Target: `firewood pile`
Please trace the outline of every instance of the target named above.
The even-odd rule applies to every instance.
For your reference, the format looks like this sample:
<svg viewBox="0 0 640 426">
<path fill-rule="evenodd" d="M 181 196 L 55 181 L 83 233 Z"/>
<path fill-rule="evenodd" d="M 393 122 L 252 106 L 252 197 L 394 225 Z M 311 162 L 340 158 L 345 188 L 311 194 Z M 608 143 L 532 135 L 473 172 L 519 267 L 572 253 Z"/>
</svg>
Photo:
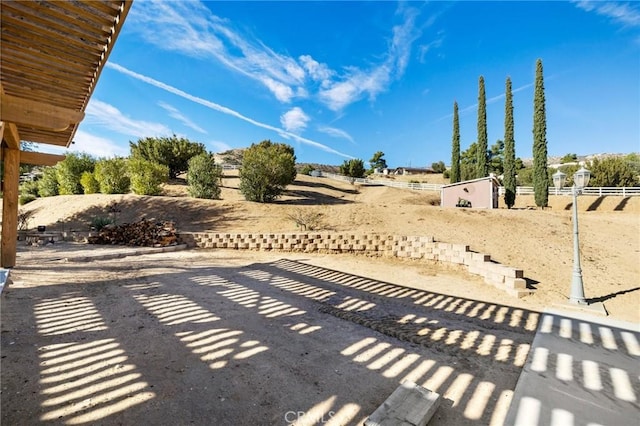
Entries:
<svg viewBox="0 0 640 426">
<path fill-rule="evenodd" d="M 137 222 L 120 225 L 107 225 L 100 230 L 98 235 L 89 237 L 87 241 L 91 244 L 103 244 L 154 247 L 161 247 L 179 244 L 174 223 L 169 221 L 157 221 L 154 219 L 143 219 Z"/>
</svg>

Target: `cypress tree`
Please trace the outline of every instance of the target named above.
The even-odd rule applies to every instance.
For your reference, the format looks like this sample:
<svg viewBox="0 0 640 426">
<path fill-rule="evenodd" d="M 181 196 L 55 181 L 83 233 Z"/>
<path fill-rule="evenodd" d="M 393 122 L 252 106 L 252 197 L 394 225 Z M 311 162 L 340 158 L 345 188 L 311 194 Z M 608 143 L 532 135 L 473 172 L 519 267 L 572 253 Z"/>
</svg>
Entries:
<svg viewBox="0 0 640 426">
<path fill-rule="evenodd" d="M 536 65 L 535 87 L 534 98 L 533 141 L 533 182 L 536 206 L 544 208 L 548 206 L 548 194 L 547 155 L 546 122 L 545 101 L 543 77 L 543 68 L 541 59 L 538 59 Z"/>
<path fill-rule="evenodd" d="M 505 189 L 505 193 L 504 197 L 505 203 L 509 209 L 515 204 L 516 192 L 515 148 L 513 111 L 512 86 L 509 76 L 506 80 L 505 111 L 504 159 L 504 174 L 503 181 Z"/>
<path fill-rule="evenodd" d="M 486 100 L 484 78 L 480 75 L 479 80 L 478 111 L 477 125 L 478 137 L 478 145 L 476 153 L 477 157 L 476 166 L 476 178 L 482 178 L 488 176 L 488 163 L 487 159 L 488 141 L 486 115 Z"/>
<path fill-rule="evenodd" d="M 452 153 L 451 165 L 450 178 L 450 183 L 455 183 L 460 182 L 461 178 L 460 167 L 460 136 L 459 125 L 458 106 L 457 102 L 454 102 L 453 125 Z"/>
</svg>

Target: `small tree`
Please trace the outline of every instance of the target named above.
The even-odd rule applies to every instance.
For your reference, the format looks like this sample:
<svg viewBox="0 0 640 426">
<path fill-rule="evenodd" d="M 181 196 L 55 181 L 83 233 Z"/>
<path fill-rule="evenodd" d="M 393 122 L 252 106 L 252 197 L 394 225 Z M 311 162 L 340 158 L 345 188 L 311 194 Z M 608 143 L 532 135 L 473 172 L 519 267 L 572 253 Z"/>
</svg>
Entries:
<svg viewBox="0 0 640 426">
<path fill-rule="evenodd" d="M 372 170 L 377 169 L 383 170 L 383 169 L 387 168 L 387 164 L 385 159 L 383 158 L 385 154 L 381 151 L 377 151 L 369 161 Z"/>
<path fill-rule="evenodd" d="M 547 161 L 546 118 L 545 101 L 542 60 L 538 59 L 536 66 L 535 88 L 534 95 L 533 144 L 533 181 L 535 202 L 538 207 L 546 207 L 548 204 L 548 182 Z"/>
<path fill-rule="evenodd" d="M 59 194 L 58 186 L 57 169 L 56 171 L 57 166 L 52 166 L 50 167 L 45 167 L 41 178 L 38 182 L 38 194 L 42 197 L 46 197 L 55 196 Z"/>
<path fill-rule="evenodd" d="M 487 154 L 488 162 L 488 168 L 489 172 L 494 173 L 499 175 L 503 173 L 504 169 L 504 149 L 505 145 L 502 140 L 497 140 L 495 144 L 493 144 Z"/>
<path fill-rule="evenodd" d="M 446 166 L 444 162 L 443 161 L 440 161 L 432 163 L 431 167 L 434 172 L 437 173 L 444 173 L 445 169 L 446 171 Z"/>
<path fill-rule="evenodd" d="M 143 139 L 139 139 L 136 143 L 130 141 L 131 157 L 137 159 L 142 159 L 169 167 L 168 177 L 172 178 L 176 178 L 179 174 L 187 171 L 189 159 L 200 154 L 206 153 L 206 147 L 201 143 L 193 142 L 183 138 L 178 138 L 175 134 L 171 137 L 160 137 L 162 138 L 148 137 Z"/>
<path fill-rule="evenodd" d="M 131 181 L 128 170 L 127 159 L 123 158 L 117 157 L 116 158 L 100 160 L 96 165 L 94 175 L 99 184 L 101 192 L 105 194 L 125 194 L 130 191 Z"/>
<path fill-rule="evenodd" d="M 89 155 L 85 153 L 78 154 L 74 153 L 66 154 L 66 159 L 56 165 L 57 177 L 59 188 L 59 193 L 63 195 L 78 194 L 83 194 L 83 188 L 80 182 L 80 178 L 85 171 L 93 172 L 95 165 L 95 159 Z"/>
<path fill-rule="evenodd" d="M 462 152 L 460 159 L 460 175 L 461 181 L 465 181 L 477 178 L 476 177 L 477 169 L 477 163 L 478 155 L 477 157 L 478 144 L 475 142 L 470 145 L 468 149 Z"/>
<path fill-rule="evenodd" d="M 478 148 L 476 151 L 477 158 L 476 165 L 476 178 L 482 178 L 488 176 L 488 160 L 487 156 L 488 148 L 487 122 L 486 111 L 486 103 L 485 84 L 483 76 L 479 76 L 479 83 L 478 108 L 477 130 L 478 132 Z"/>
<path fill-rule="evenodd" d="M 512 85 L 510 78 L 506 78 L 505 110 L 505 128 L 504 145 L 503 184 L 505 188 L 505 193 L 504 197 L 505 203 L 509 209 L 515 204 L 516 194 L 516 164 L 515 151 L 514 128 L 513 108 Z"/>
<path fill-rule="evenodd" d="M 161 184 L 167 181 L 167 178 L 169 173 L 168 166 L 155 163 L 141 159 L 131 159 L 129 162 L 129 168 L 131 179 L 131 187 L 134 193 L 140 195 L 159 195 L 161 192 Z"/>
<path fill-rule="evenodd" d="M 94 194 L 100 192 L 100 187 L 98 181 L 95 179 L 94 174 L 88 171 L 85 171 L 80 178 L 80 182 L 83 188 L 84 194 Z"/>
<path fill-rule="evenodd" d="M 243 161 L 240 171 L 240 183 L 239 188 L 246 200 L 264 203 L 273 201 L 283 193 L 286 187 L 295 180 L 296 174 L 294 149 L 290 146 L 282 143 L 273 143 L 268 139 L 257 144 L 253 144 L 244 152 Z"/>
<path fill-rule="evenodd" d="M 222 174 L 222 168 L 216 165 L 213 157 L 209 154 L 200 154 L 189 159 L 187 176 L 188 190 L 189 195 L 196 198 L 211 199 L 216 199 L 220 198 L 221 190 L 220 185 Z"/>
<path fill-rule="evenodd" d="M 461 178 L 460 165 L 460 134 L 459 125 L 458 106 L 457 102 L 454 102 L 453 128 L 452 149 L 452 158 L 451 163 L 450 182 L 455 183 L 460 182 Z"/>
<path fill-rule="evenodd" d="M 352 159 L 350 160 L 345 160 L 340 167 L 340 174 L 352 178 L 351 181 L 352 182 L 357 178 L 363 178 L 365 175 L 365 169 L 363 160 L 359 159 Z"/>
</svg>

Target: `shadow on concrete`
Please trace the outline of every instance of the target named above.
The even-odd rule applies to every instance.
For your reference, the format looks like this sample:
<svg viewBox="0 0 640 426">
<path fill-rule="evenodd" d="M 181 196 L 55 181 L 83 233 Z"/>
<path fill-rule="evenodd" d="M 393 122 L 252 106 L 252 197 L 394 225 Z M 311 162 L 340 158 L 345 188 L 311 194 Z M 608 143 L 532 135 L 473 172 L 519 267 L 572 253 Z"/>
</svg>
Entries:
<svg viewBox="0 0 640 426">
<path fill-rule="evenodd" d="M 318 423 L 318 419 L 331 419 L 340 424 L 360 424 L 402 381 L 409 380 L 442 394 L 452 404 L 444 404 L 434 416 L 442 424 L 501 423 L 538 324 L 540 313 L 511 306 L 416 289 L 286 259 L 240 266 L 211 266 L 211 262 L 185 263 L 167 253 L 125 263 L 107 262 L 52 262 L 20 266 L 14 272 L 21 286 L 9 286 L 2 299 L 2 424 L 35 424 L 39 422 L 121 424 L 259 424 Z"/>
</svg>

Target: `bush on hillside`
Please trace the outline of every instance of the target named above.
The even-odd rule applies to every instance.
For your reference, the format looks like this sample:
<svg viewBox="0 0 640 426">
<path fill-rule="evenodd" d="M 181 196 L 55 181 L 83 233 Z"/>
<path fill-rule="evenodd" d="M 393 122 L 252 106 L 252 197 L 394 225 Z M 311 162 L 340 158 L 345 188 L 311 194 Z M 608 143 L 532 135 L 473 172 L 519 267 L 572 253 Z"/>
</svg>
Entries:
<svg viewBox="0 0 640 426">
<path fill-rule="evenodd" d="M 19 205 L 23 205 L 35 200 L 36 198 L 37 197 L 31 194 L 21 194 L 19 197 Z"/>
<path fill-rule="evenodd" d="M 313 166 L 309 164 L 305 164 L 300 170 L 300 174 L 306 175 L 310 175 L 313 170 L 315 170 Z"/>
<path fill-rule="evenodd" d="M 365 175 L 365 169 L 363 160 L 359 159 L 353 159 L 349 160 L 345 160 L 340 167 L 340 174 L 352 178 L 352 183 L 354 178 L 363 178 Z"/>
<path fill-rule="evenodd" d="M 83 153 L 79 154 L 71 153 L 66 155 L 66 159 L 56 165 L 56 169 L 59 188 L 59 193 L 64 195 L 79 194 L 83 194 L 83 188 L 80 182 L 80 178 L 85 171 L 93 172 L 95 165 L 95 159 L 87 154 Z"/>
<path fill-rule="evenodd" d="M 131 187 L 134 193 L 140 195 L 159 195 L 161 192 L 161 184 L 167 181 L 169 173 L 168 166 L 155 163 L 141 159 L 131 159 L 129 162 L 129 170 L 131 178 Z"/>
<path fill-rule="evenodd" d="M 59 194 L 58 186 L 57 169 L 56 171 L 57 166 L 50 167 L 44 167 L 41 179 L 37 181 L 38 191 L 38 195 L 42 197 L 46 197 L 55 196 Z"/>
<path fill-rule="evenodd" d="M 160 137 L 162 138 L 148 137 L 143 139 L 139 139 L 137 143 L 130 142 L 131 156 L 132 159 L 142 159 L 166 166 L 168 167 L 168 177 L 174 179 L 180 174 L 188 170 L 188 161 L 193 157 L 200 154 L 206 153 L 206 149 L 203 144 L 190 141 L 184 138 L 178 138 L 175 134 L 171 137 Z"/>
<path fill-rule="evenodd" d="M 39 196 L 38 189 L 38 185 L 37 181 L 27 181 L 22 183 L 21 183 L 19 187 L 19 194 L 22 195 L 32 195 L 34 198 Z"/>
<path fill-rule="evenodd" d="M 220 186 L 222 171 L 221 167 L 216 165 L 213 157 L 208 154 L 200 154 L 189 159 L 187 176 L 188 190 L 189 195 L 196 198 L 211 199 L 216 199 L 220 198 L 221 189 Z"/>
<path fill-rule="evenodd" d="M 83 188 L 84 194 L 93 194 L 98 193 L 100 189 L 99 184 L 95 177 L 93 172 L 85 171 L 80 178 L 80 182 Z"/>
<path fill-rule="evenodd" d="M 100 160 L 96 165 L 94 175 L 99 184 L 100 192 L 107 194 L 124 194 L 129 193 L 131 185 L 131 180 L 129 176 L 127 161 L 125 158 L 116 157 L 116 158 Z"/>
<path fill-rule="evenodd" d="M 273 201 L 282 194 L 287 186 L 295 180 L 296 175 L 294 150 L 291 146 L 280 143 L 272 143 L 269 139 L 253 145 L 244 152 L 243 162 L 240 171 L 240 183 L 239 188 L 246 200 L 264 203 Z"/>
</svg>

